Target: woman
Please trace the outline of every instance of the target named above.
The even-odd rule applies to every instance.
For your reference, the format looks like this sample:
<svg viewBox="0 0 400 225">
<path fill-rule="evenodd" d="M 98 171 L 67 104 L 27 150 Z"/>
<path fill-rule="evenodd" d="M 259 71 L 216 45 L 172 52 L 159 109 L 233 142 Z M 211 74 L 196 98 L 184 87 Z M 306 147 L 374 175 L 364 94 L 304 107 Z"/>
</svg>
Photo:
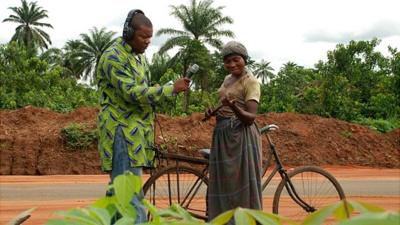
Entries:
<svg viewBox="0 0 400 225">
<path fill-rule="evenodd" d="M 248 55 L 246 48 L 239 42 L 231 41 L 224 46 L 221 53 L 223 58 L 224 66 L 230 73 L 225 79 L 219 90 L 219 102 L 222 107 L 214 114 L 212 109 L 208 109 L 206 113 L 206 118 L 216 114 L 217 123 L 214 130 L 210 158 L 210 175 L 208 195 L 208 213 L 210 220 L 228 210 L 238 207 L 257 209 L 262 209 L 261 170 L 261 162 L 262 158 L 260 133 L 254 121 L 256 117 L 257 108 L 260 98 L 260 85 L 258 81 L 246 67 L 245 68 Z"/>
</svg>

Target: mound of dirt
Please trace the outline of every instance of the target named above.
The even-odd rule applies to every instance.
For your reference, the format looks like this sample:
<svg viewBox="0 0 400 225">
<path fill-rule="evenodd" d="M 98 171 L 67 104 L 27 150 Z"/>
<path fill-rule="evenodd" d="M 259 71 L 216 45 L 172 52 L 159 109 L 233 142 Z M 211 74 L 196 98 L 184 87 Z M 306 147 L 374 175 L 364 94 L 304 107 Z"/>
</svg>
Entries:
<svg viewBox="0 0 400 225">
<path fill-rule="evenodd" d="M 400 168 L 400 128 L 387 134 L 382 134 L 363 126 L 329 118 L 291 113 L 270 113 L 258 116 L 257 122 L 260 127 L 273 123 L 280 127 L 279 131 L 274 131 L 270 135 L 279 152 L 281 158 L 284 164 L 293 166 L 310 164 L 315 165 L 354 165 L 376 167 Z M 61 129 L 72 123 L 85 123 L 89 127 L 96 127 L 97 109 L 84 107 L 67 114 L 58 113 L 41 108 L 27 107 L 16 110 L 0 110 L 0 175 L 43 175 L 66 174 L 101 174 L 100 162 L 97 150 L 97 143 L 93 143 L 87 150 L 72 150 L 67 147 L 61 135 Z M 159 145 L 166 145 L 175 152 L 187 155 L 198 156 L 197 149 L 210 147 L 212 131 L 215 121 L 201 122 L 203 115 L 199 113 L 195 113 L 187 117 L 170 117 L 158 114 L 158 122 L 156 132 L 156 140 Z M 267 139 L 263 137 L 264 154 L 266 153 Z"/>
</svg>

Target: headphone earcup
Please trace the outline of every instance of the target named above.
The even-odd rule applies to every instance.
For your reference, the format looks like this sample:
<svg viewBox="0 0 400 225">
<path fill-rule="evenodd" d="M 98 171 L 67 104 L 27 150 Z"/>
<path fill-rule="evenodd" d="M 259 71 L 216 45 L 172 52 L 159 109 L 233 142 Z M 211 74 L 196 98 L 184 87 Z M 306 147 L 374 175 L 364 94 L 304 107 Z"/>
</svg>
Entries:
<svg viewBox="0 0 400 225">
<path fill-rule="evenodd" d="M 133 38 L 134 30 L 133 28 L 129 26 L 127 29 L 126 34 L 126 40 L 131 40 Z"/>
</svg>

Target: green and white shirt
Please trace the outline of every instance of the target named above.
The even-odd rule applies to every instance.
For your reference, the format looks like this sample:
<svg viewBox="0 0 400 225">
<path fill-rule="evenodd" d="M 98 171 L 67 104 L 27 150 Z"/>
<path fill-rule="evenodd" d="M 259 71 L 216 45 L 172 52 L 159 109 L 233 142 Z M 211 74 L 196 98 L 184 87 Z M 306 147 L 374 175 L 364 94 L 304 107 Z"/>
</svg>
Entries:
<svg viewBox="0 0 400 225">
<path fill-rule="evenodd" d="M 104 52 L 99 62 L 96 73 L 98 85 L 98 89 L 100 93 L 100 102 L 101 108 L 98 116 L 99 140 L 98 149 L 100 153 L 102 164 L 102 169 L 109 172 L 112 168 L 113 145 L 117 127 L 121 126 L 125 137 L 131 166 L 133 167 L 146 166 L 152 166 L 152 162 L 154 157 L 154 151 L 150 149 L 154 141 L 154 105 L 163 96 L 173 96 L 173 86 L 169 85 L 154 87 L 148 87 L 148 79 L 150 76 L 149 68 L 144 55 L 135 55 L 132 50 L 131 46 L 126 43 L 122 38 L 118 38 L 115 43 Z"/>
</svg>

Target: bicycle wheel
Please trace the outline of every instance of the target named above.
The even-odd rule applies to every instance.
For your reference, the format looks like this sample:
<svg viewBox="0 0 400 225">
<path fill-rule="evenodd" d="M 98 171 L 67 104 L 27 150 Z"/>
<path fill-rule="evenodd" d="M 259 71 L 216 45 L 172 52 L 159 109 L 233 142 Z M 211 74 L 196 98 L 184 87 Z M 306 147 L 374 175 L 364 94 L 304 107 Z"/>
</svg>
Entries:
<svg viewBox="0 0 400 225">
<path fill-rule="evenodd" d="M 145 184 L 143 188 L 145 197 L 148 200 L 159 209 L 163 209 L 167 208 L 174 203 L 178 203 L 195 217 L 202 219 L 207 219 L 206 213 L 207 211 L 207 202 L 206 198 L 207 194 L 208 179 L 201 171 L 195 170 L 189 167 L 183 166 L 175 167 L 177 166 L 169 166 L 169 167 L 162 169 L 151 176 Z"/>
<path fill-rule="evenodd" d="M 335 203 L 345 198 L 344 191 L 338 182 L 331 174 L 319 167 L 311 166 L 305 166 L 297 168 L 290 172 L 288 174 L 296 192 L 300 198 L 316 210 L 320 209 L 325 206 Z M 285 182 L 283 179 L 278 186 L 274 196 L 273 205 L 273 213 L 298 221 L 303 221 L 306 216 L 312 212 L 307 212 L 290 197 L 285 186 Z"/>
</svg>

